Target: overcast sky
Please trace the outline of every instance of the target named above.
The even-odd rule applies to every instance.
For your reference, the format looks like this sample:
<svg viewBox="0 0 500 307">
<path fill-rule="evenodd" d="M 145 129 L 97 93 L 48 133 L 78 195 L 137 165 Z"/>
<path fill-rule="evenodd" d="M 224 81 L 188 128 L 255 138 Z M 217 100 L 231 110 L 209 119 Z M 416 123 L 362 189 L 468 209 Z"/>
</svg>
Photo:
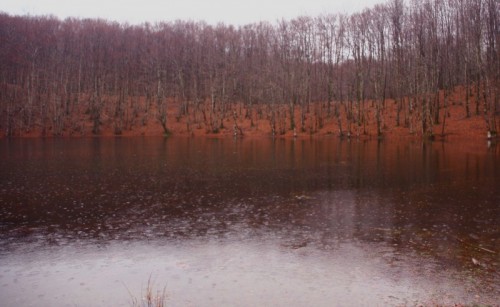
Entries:
<svg viewBox="0 0 500 307">
<path fill-rule="evenodd" d="M 54 15 L 62 19 L 69 17 L 92 18 L 103 18 L 109 20 L 139 24 L 146 21 L 152 22 L 159 21 L 190 20 L 198 21 L 203 20 L 213 24 L 220 22 L 236 25 L 240 25 L 257 22 L 263 20 L 272 22 L 282 18 L 289 19 L 301 15 L 317 16 L 323 13 L 353 13 L 378 3 L 383 3 L 387 0 L 276 0 L 248 0 L 244 1 L 234 0 L 212 0 L 208 1 L 196 0 L 72 0 L 0 0 L 0 11 L 15 15 Z"/>
</svg>

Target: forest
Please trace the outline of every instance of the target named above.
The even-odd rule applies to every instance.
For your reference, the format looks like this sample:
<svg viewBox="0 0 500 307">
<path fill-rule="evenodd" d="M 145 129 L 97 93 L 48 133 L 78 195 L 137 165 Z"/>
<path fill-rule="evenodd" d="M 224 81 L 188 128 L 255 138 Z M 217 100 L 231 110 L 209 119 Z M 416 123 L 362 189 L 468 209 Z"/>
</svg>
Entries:
<svg viewBox="0 0 500 307">
<path fill-rule="evenodd" d="M 157 125 L 166 134 L 174 122 L 182 122 L 187 132 L 199 129 L 208 134 L 216 134 L 225 130 L 244 135 L 242 127 L 245 120 L 251 127 L 259 120 L 267 122 L 269 134 L 275 136 L 293 132 L 313 134 L 329 123 L 334 123 L 339 136 L 367 135 L 366 123 L 373 121 L 376 135 L 383 136 L 390 106 L 394 111 L 394 125 L 405 128 L 409 133 L 431 138 L 444 128 L 451 96 L 458 88 L 464 93 L 458 102 L 466 117 L 480 117 L 491 136 L 497 132 L 500 107 L 500 2 L 496 0 L 392 0 L 353 14 L 327 14 L 314 17 L 304 16 L 293 19 L 236 26 L 224 24 L 211 25 L 201 21 L 178 21 L 130 25 L 98 19 L 60 19 L 50 16 L 14 16 L 0 12 L 0 135 L 11 137 L 35 132 L 40 136 L 99 135 L 106 126 L 116 135 L 148 125 Z"/>
</svg>

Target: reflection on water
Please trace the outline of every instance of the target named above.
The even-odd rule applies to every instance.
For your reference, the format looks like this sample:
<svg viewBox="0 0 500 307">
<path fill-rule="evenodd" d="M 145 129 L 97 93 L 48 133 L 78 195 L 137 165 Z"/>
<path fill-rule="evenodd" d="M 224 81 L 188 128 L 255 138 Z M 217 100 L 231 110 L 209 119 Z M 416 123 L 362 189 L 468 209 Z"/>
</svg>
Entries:
<svg viewBox="0 0 500 307">
<path fill-rule="evenodd" d="M 500 295 L 500 228 L 500 148 L 483 143 L 359 142 L 343 142 L 336 139 L 306 140 L 269 140 L 114 138 L 108 139 L 50 140 L 17 140 L 0 142 L 0 296 L 7 305 L 128 305 L 128 289 L 137 296 L 151 274 L 160 288 L 166 285 L 169 304 L 174 306 L 269 305 L 393 305 L 473 303 L 494 304 Z"/>
</svg>

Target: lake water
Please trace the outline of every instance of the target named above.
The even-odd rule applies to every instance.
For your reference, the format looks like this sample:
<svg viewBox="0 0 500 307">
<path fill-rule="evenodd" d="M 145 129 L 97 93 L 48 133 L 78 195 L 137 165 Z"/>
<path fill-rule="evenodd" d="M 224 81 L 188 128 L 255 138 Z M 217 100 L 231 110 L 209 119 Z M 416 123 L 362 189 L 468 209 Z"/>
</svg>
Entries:
<svg viewBox="0 0 500 307">
<path fill-rule="evenodd" d="M 500 293 L 500 145 L 478 142 L 360 141 L 341 141 L 335 138 L 304 140 L 174 138 L 28 139 L 0 141 L 0 297 L 1 306 L 130 306 L 133 296 L 140 301 L 150 277 L 156 291 L 166 290 L 167 306 L 332 306 L 445 304 L 498 304 Z"/>
</svg>

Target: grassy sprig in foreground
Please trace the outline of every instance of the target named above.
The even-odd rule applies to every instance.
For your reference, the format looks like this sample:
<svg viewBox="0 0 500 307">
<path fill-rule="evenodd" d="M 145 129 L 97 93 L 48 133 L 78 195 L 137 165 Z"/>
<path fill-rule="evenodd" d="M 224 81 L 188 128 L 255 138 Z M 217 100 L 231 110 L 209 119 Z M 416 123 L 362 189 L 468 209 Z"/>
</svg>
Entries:
<svg viewBox="0 0 500 307">
<path fill-rule="evenodd" d="M 136 307 L 162 307 L 166 306 L 166 301 L 167 297 L 166 290 L 165 286 L 162 291 L 158 290 L 154 290 L 154 285 L 150 276 L 144 293 L 141 292 L 141 299 L 136 297 L 129 292 L 131 299 L 131 306 Z"/>
</svg>

